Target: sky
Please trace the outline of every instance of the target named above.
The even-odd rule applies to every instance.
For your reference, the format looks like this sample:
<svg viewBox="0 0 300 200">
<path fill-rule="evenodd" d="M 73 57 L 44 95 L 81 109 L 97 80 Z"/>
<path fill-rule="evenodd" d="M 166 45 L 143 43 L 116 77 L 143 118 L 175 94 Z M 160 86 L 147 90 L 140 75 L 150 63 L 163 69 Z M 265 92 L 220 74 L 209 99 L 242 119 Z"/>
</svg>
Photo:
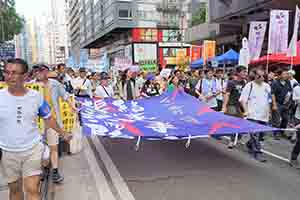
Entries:
<svg viewBox="0 0 300 200">
<path fill-rule="evenodd" d="M 19 14 L 21 14 L 25 15 L 26 19 L 28 17 L 37 17 L 37 18 L 49 10 L 49 0 L 15 0 L 16 4 L 16 9 Z"/>
</svg>

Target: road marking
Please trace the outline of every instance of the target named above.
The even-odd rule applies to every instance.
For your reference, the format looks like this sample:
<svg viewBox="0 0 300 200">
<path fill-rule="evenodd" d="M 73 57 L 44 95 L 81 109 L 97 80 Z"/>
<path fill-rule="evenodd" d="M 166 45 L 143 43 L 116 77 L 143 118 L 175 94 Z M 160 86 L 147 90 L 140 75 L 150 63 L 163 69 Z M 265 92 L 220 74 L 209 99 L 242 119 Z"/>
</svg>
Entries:
<svg viewBox="0 0 300 200">
<path fill-rule="evenodd" d="M 108 184 L 104 174 L 103 173 L 99 166 L 91 148 L 89 144 L 88 143 L 87 138 L 83 137 L 84 143 L 85 146 L 84 151 L 86 157 L 93 176 L 96 183 L 96 188 L 99 195 L 99 198 L 102 200 L 116 200 L 111 190 L 110 189 L 109 184 Z"/>
<path fill-rule="evenodd" d="M 290 163 L 290 160 L 283 157 L 275 154 L 266 150 L 262 149 L 261 151 L 265 154 L 269 155 L 270 156 L 278 159 L 285 162 Z M 231 139 L 230 137 L 226 136 L 224 136 L 225 139 L 230 141 Z M 243 142 L 240 144 L 244 145 L 247 144 Z"/>
<path fill-rule="evenodd" d="M 111 178 L 113 183 L 118 191 L 119 194 L 122 199 L 123 200 L 135 200 L 135 199 L 133 195 L 130 191 L 127 184 L 126 183 L 123 178 L 120 174 L 117 168 L 106 151 L 103 145 L 100 141 L 100 139 L 96 136 L 92 136 L 91 138 L 97 150 L 100 155 L 105 166 Z"/>
</svg>

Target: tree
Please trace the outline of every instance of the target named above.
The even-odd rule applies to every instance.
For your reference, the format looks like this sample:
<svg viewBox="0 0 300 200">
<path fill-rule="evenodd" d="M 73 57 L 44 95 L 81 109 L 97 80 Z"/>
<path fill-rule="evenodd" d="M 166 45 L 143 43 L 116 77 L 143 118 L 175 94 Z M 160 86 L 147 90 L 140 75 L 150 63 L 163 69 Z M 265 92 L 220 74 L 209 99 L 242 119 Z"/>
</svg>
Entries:
<svg viewBox="0 0 300 200">
<path fill-rule="evenodd" d="M 11 40 L 13 39 L 15 35 L 20 33 L 22 29 L 23 25 L 23 21 L 21 17 L 17 14 L 15 7 L 15 3 L 14 0 L 10 0 L 9 3 L 9 4 L 1 6 L 0 9 L 0 43 Z"/>
<path fill-rule="evenodd" d="M 192 26 L 198 25 L 206 22 L 206 12 L 207 12 L 205 7 L 200 7 L 192 16 Z"/>
</svg>

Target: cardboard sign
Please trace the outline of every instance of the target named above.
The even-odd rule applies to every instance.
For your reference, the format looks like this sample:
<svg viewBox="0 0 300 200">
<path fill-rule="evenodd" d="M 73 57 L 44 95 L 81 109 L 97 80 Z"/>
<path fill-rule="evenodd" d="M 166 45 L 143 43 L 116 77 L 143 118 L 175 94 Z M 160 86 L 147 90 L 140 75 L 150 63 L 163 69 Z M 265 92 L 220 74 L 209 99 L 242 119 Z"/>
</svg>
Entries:
<svg viewBox="0 0 300 200">
<path fill-rule="evenodd" d="M 67 102 L 63 101 L 60 97 L 59 102 L 59 106 L 60 114 L 63 126 L 63 130 L 66 132 L 72 132 L 76 124 L 76 113 L 74 113 L 72 109 Z M 75 103 L 75 99 L 73 95 L 70 99 L 72 105 L 76 104 Z"/>
</svg>

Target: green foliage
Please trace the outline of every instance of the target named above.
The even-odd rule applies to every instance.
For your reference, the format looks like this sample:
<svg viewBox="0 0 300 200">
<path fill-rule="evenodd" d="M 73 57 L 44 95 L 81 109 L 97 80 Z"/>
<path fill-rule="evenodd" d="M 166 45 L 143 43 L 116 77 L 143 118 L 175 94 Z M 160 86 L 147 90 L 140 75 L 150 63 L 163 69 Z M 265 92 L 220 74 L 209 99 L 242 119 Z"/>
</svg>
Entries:
<svg viewBox="0 0 300 200">
<path fill-rule="evenodd" d="M 14 6 L 14 1 L 11 1 L 10 6 L 0 8 L 0 43 L 11 40 L 13 39 L 15 35 L 20 33 L 22 29 L 23 25 L 23 21 L 21 17 L 16 13 L 16 10 Z"/>
<path fill-rule="evenodd" d="M 206 8 L 200 7 L 202 8 L 197 9 L 199 10 L 193 14 L 192 19 L 192 26 L 198 25 L 206 22 Z"/>
</svg>

